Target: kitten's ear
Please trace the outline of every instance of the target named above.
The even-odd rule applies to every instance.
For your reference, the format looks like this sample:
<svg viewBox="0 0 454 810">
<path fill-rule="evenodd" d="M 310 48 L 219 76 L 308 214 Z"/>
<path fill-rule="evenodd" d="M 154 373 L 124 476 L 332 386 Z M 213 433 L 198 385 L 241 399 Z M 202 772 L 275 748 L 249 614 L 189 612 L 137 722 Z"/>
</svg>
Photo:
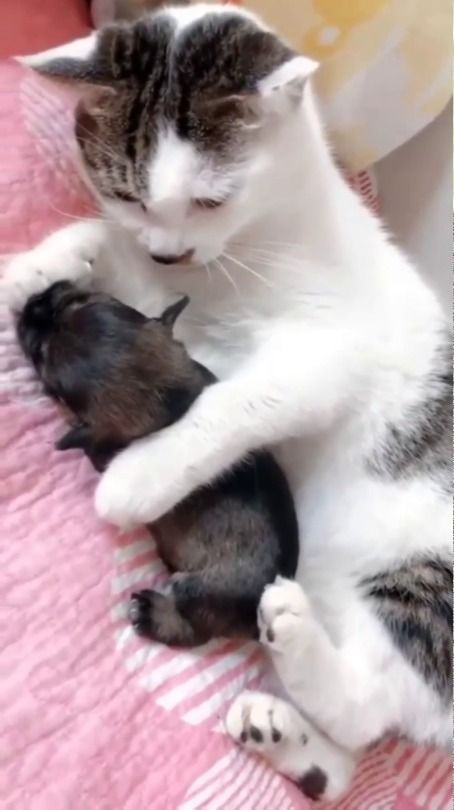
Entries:
<svg viewBox="0 0 454 810">
<path fill-rule="evenodd" d="M 172 329 L 174 325 L 176 320 L 184 309 L 186 308 L 190 300 L 188 296 L 184 296 L 173 304 L 166 308 L 159 319 L 163 325 Z"/>
<path fill-rule="evenodd" d="M 80 449 L 86 452 L 91 446 L 92 442 L 92 438 L 90 429 L 87 425 L 79 424 L 67 431 L 55 444 L 56 449 L 63 451 L 71 449 Z"/>
<path fill-rule="evenodd" d="M 79 449 L 83 451 L 91 462 L 95 469 L 99 472 L 103 472 L 116 453 L 125 446 L 122 442 L 104 442 L 100 444 L 94 444 L 91 430 L 87 425 L 79 424 L 72 428 L 57 441 L 55 445 L 56 449 L 64 451 L 71 449 Z"/>
<path fill-rule="evenodd" d="M 305 86 L 308 80 L 318 68 L 318 63 L 306 57 L 295 55 L 282 64 L 260 82 L 258 88 L 264 111 L 279 112 L 285 112 L 298 106 L 302 98 Z"/>
</svg>

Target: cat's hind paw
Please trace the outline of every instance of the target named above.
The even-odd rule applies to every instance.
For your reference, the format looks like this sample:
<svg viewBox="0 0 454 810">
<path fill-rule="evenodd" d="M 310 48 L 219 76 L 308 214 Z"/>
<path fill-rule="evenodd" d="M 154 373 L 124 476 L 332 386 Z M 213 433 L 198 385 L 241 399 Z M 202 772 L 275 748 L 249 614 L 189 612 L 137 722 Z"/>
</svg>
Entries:
<svg viewBox="0 0 454 810">
<path fill-rule="evenodd" d="M 279 743 L 286 740 L 291 732 L 291 717 L 286 703 L 271 695 L 252 691 L 243 691 L 232 704 L 227 715 L 226 722 L 227 731 L 234 740 L 249 750 L 258 751 L 264 755 Z"/>
<path fill-rule="evenodd" d="M 262 755 L 278 771 L 293 780 L 304 794 L 313 800 L 326 799 L 333 800 L 343 794 L 350 784 L 355 766 L 355 760 L 325 737 L 289 703 L 271 695 L 252 691 L 245 691 L 238 696 L 229 709 L 226 720 L 226 729 L 229 734 L 240 746 L 253 753 Z"/>
</svg>

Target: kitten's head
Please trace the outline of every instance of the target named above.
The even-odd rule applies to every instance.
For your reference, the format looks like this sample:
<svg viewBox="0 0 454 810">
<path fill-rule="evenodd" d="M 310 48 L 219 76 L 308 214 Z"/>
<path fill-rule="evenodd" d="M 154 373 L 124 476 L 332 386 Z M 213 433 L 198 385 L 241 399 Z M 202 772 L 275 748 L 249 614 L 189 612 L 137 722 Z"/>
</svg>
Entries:
<svg viewBox="0 0 454 810">
<path fill-rule="evenodd" d="M 262 26 L 250 13 L 222 6 L 199 5 L 166 9 L 130 24 L 111 25 L 83 40 L 26 60 L 47 76 L 79 85 L 81 96 L 76 113 L 76 134 L 85 170 L 111 215 L 130 228 L 158 262 L 167 263 L 205 262 L 219 256 L 227 242 L 271 204 L 273 188 L 264 193 L 263 176 L 275 160 L 273 142 L 299 108 L 305 82 L 316 66 L 313 62 L 292 52 L 276 35 Z"/>
<path fill-rule="evenodd" d="M 210 373 L 191 359 L 182 343 L 173 338 L 173 326 L 178 316 L 188 304 L 187 296 L 167 307 L 159 317 L 149 318 L 109 296 L 85 291 L 65 280 L 31 297 L 19 317 L 17 325 L 18 338 L 25 354 L 32 362 L 48 394 L 59 401 L 77 421 L 77 426 L 59 442 L 59 448 L 82 447 L 97 465 L 116 450 L 129 444 L 132 440 L 159 430 L 177 420 L 187 409 L 205 385 L 212 381 Z"/>
</svg>

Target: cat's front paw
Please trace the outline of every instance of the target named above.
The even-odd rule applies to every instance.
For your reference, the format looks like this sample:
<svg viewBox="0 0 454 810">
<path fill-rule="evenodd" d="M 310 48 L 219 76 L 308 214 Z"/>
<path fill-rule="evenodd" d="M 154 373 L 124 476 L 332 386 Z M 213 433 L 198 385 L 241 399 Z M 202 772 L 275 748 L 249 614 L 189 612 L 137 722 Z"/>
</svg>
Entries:
<svg viewBox="0 0 454 810">
<path fill-rule="evenodd" d="M 30 296 L 43 291 L 57 281 L 66 280 L 76 282 L 87 278 L 91 273 L 92 265 L 90 259 L 78 254 L 67 255 L 59 257 L 48 255 L 43 251 L 38 249 L 19 255 L 12 260 L 6 269 L 2 282 L 6 301 L 11 310 L 18 312 L 23 308 Z"/>
<path fill-rule="evenodd" d="M 98 485 L 95 496 L 95 508 L 100 517 L 124 529 L 128 529 L 143 523 L 152 523 L 176 505 L 191 490 L 185 488 L 184 471 L 181 464 L 181 448 L 167 436 L 161 435 L 138 440 L 115 457 L 103 475 Z"/>
<path fill-rule="evenodd" d="M 275 652 L 282 652 L 292 648 L 294 644 L 302 646 L 305 627 L 312 621 L 312 612 L 309 601 L 300 585 L 294 581 L 278 576 L 273 584 L 266 586 L 259 604 L 258 613 L 258 623 L 261 642 Z"/>
<path fill-rule="evenodd" d="M 141 497 L 147 494 L 149 487 L 144 480 L 145 476 L 143 468 L 135 470 L 134 459 L 129 454 L 124 458 L 130 448 L 120 453 L 109 465 L 102 475 L 95 492 L 95 508 L 99 517 L 123 530 L 131 530 L 147 520 L 141 520 L 139 513 L 141 509 Z"/>
<path fill-rule="evenodd" d="M 3 296 L 10 309 L 17 312 L 21 310 L 31 295 L 42 292 L 57 281 L 67 280 L 73 282 L 85 281 L 90 278 L 93 264 L 99 252 L 101 234 L 98 223 L 78 223 L 76 226 L 64 229 L 50 236 L 34 249 L 17 255 L 7 265 L 1 283 Z"/>
</svg>

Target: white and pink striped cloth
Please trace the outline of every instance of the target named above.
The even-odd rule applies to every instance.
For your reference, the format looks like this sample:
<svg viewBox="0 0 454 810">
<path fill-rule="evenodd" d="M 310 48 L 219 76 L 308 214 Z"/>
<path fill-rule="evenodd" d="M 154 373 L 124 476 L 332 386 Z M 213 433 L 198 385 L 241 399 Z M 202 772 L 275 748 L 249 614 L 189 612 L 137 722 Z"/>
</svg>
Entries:
<svg viewBox="0 0 454 810">
<path fill-rule="evenodd" d="M 310 805 L 296 787 L 232 745 L 224 733 L 223 719 L 230 701 L 242 688 L 259 686 L 267 666 L 257 645 L 217 641 L 191 652 L 147 644 L 134 636 L 125 619 L 127 600 L 131 588 L 160 581 L 166 575 L 145 532 L 122 535 L 97 520 L 91 503 L 96 474 L 78 454 L 57 454 L 52 445 L 64 427 L 55 409 L 42 394 L 16 346 L 10 318 L 4 306 L 0 310 L 0 603 L 1 619 L 0 792 L 2 810 L 260 810 L 302 810 Z M 0 65 L 2 112 L 0 128 L 0 251 L 6 255 L 34 244 L 45 233 L 92 207 L 78 179 L 73 162 L 70 107 L 41 81 L 14 65 Z M 450 762 L 437 752 L 417 750 L 393 740 L 378 747 L 364 759 L 349 797 L 336 804 L 337 810 L 448 810 L 451 806 Z M 377 202 L 367 173 L 353 181 L 374 206 Z"/>
</svg>

